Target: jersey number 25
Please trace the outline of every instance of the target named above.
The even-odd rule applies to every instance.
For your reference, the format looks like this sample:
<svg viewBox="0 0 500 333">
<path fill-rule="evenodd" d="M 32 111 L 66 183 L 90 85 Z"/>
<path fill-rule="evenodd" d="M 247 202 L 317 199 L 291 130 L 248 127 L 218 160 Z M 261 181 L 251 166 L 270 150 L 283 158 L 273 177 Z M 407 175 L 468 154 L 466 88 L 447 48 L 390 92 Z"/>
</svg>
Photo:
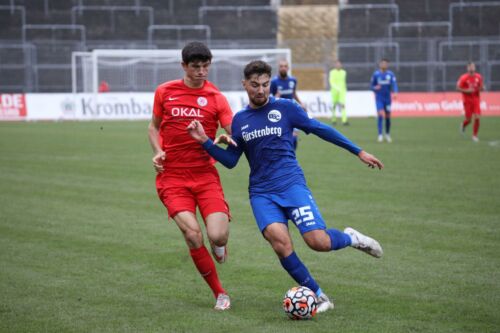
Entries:
<svg viewBox="0 0 500 333">
<path fill-rule="evenodd" d="M 292 218 L 294 222 L 297 226 L 304 222 L 308 222 L 314 220 L 314 216 L 310 206 L 304 206 L 295 209 L 291 212 L 292 214 Z"/>
</svg>

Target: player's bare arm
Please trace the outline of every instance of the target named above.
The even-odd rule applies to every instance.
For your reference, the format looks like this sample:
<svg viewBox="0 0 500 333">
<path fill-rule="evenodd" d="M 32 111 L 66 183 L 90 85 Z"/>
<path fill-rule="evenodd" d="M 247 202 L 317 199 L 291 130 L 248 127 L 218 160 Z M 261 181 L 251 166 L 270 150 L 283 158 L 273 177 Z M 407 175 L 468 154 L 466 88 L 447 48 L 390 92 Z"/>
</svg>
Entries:
<svg viewBox="0 0 500 333">
<path fill-rule="evenodd" d="M 228 145 L 231 144 L 235 146 L 236 146 L 236 144 L 234 140 L 231 137 L 232 132 L 231 131 L 231 125 L 226 125 L 228 126 L 223 127 L 227 134 L 222 134 L 217 137 L 214 142 L 215 144 L 219 144 L 220 143 Z"/>
<path fill-rule="evenodd" d="M 381 170 L 384 166 L 383 163 L 374 156 L 364 151 L 361 151 L 358 155 L 359 159 L 364 163 L 368 165 L 368 167 L 372 168 L 373 169 L 376 167 Z"/>
<path fill-rule="evenodd" d="M 153 150 L 154 155 L 152 159 L 154 169 L 158 172 L 164 172 L 163 162 L 166 156 L 160 145 L 159 140 L 159 130 L 161 122 L 161 118 L 153 115 L 152 119 L 148 127 L 148 135 L 151 146 Z"/>
<path fill-rule="evenodd" d="M 231 126 L 230 124 L 228 125 L 224 127 L 223 127 L 225 131 L 228 135 L 231 135 L 232 134 L 231 130 Z"/>
</svg>

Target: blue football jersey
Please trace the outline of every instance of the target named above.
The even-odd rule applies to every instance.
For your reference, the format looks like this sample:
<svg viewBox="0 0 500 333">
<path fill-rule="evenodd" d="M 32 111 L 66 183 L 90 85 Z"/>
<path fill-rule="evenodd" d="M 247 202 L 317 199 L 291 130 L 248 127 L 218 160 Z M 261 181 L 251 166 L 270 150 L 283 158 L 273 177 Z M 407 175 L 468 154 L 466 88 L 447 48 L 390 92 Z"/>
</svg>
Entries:
<svg viewBox="0 0 500 333">
<path fill-rule="evenodd" d="M 397 93 L 398 89 L 396 81 L 396 77 L 392 71 L 387 71 L 383 72 L 377 69 L 373 74 L 371 81 L 371 88 L 375 93 L 377 98 L 386 99 L 390 100 L 391 96 L 391 92 Z M 375 86 L 379 85 L 382 87 L 378 90 L 375 90 Z"/>
<path fill-rule="evenodd" d="M 296 90 L 297 82 L 296 78 L 292 76 L 287 76 L 284 80 L 279 76 L 274 76 L 271 81 L 270 92 L 274 97 L 279 92 L 280 98 L 293 99 L 295 90 Z"/>
<path fill-rule="evenodd" d="M 306 131 L 310 120 L 306 113 L 296 102 L 284 99 L 277 99 L 271 97 L 266 105 L 258 109 L 253 109 L 248 106 L 234 116 L 232 124 L 232 137 L 237 143 L 239 148 L 244 151 L 250 166 L 249 187 L 251 193 L 263 193 L 282 190 L 294 183 L 305 184 L 304 175 L 296 159 L 293 143 L 293 128 L 297 127 Z"/>
<path fill-rule="evenodd" d="M 231 168 L 235 166 L 244 152 L 250 167 L 249 186 L 250 197 L 257 194 L 276 194 L 282 196 L 294 184 L 306 186 L 304 175 L 296 159 L 293 144 L 293 128 L 299 128 L 308 134 L 312 133 L 324 140 L 343 148 L 356 155 L 363 150 L 335 129 L 314 119 L 310 119 L 307 114 L 296 101 L 269 97 L 268 103 L 261 107 L 254 109 L 249 106 L 239 112 L 234 116 L 232 124 L 232 137 L 238 146 L 229 145 L 226 150 L 217 146 L 210 138 L 202 144 L 203 148 L 213 157 L 227 167 Z"/>
<path fill-rule="evenodd" d="M 298 128 L 309 134 L 311 132 L 356 154 L 362 150 L 334 129 L 308 117 L 307 113 L 296 102 L 285 99 L 277 99 L 270 97 L 268 103 L 261 108 L 253 109 L 248 106 L 234 116 L 232 124 L 232 137 L 238 145 L 237 147 L 231 146 L 227 149 L 239 157 L 244 152 L 250 167 L 249 186 L 250 195 L 260 193 L 279 193 L 295 184 L 306 184 L 303 172 L 296 159 L 293 142 L 293 129 Z"/>
</svg>

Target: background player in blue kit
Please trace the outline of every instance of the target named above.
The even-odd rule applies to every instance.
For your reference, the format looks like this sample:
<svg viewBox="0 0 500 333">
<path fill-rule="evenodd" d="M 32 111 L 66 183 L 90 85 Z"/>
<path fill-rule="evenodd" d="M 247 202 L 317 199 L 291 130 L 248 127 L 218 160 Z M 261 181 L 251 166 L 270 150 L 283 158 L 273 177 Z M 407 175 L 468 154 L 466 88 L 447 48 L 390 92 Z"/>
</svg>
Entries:
<svg viewBox="0 0 500 333">
<path fill-rule="evenodd" d="M 287 60 L 281 59 L 278 64 L 278 75 L 272 78 L 271 83 L 270 89 L 270 93 L 275 97 L 288 99 L 297 101 L 304 110 L 306 110 L 305 105 L 301 101 L 298 96 L 296 91 L 297 83 L 297 79 L 289 74 L 289 64 Z M 296 149 L 298 144 L 298 130 L 294 130 L 293 136 L 294 149 Z"/>
<path fill-rule="evenodd" d="M 398 91 L 395 74 L 388 69 L 388 59 L 382 59 L 379 63 L 379 70 L 377 70 L 373 73 L 371 81 L 371 88 L 375 93 L 377 113 L 378 113 L 377 123 L 378 127 L 378 142 L 382 142 L 384 138 L 383 133 L 383 121 L 385 117 L 385 138 L 387 142 L 393 142 L 390 135 L 391 121 L 391 92 L 396 94 Z"/>
<path fill-rule="evenodd" d="M 383 253 L 381 246 L 377 241 L 351 228 L 347 228 L 342 232 L 333 228 L 327 229 L 311 193 L 307 186 L 303 172 L 296 159 L 293 147 L 293 127 L 299 128 L 307 133 L 312 133 L 357 155 L 361 161 L 372 167 L 383 168 L 383 164 L 375 157 L 362 150 L 335 129 L 307 116 L 306 112 L 295 102 L 285 99 L 277 99 L 269 96 L 271 67 L 263 61 L 252 61 L 245 67 L 243 84 L 249 98 L 249 105 L 234 116 L 232 126 L 232 137 L 221 135 L 217 140 L 230 145 L 225 151 L 207 137 L 200 122 L 195 119 L 187 128 L 193 138 L 204 146 L 210 155 L 230 169 L 236 165 L 242 153 L 246 155 L 250 167 L 249 188 L 251 206 L 258 226 L 263 235 L 278 256 L 283 267 L 297 283 L 313 290 L 318 295 L 318 312 L 323 312 L 333 308 L 333 304 L 319 286 L 294 251 L 288 228 L 289 218 L 296 225 L 308 246 L 317 251 L 328 251 L 337 250 L 350 246 L 361 250 L 375 257 L 381 257 Z"/>
</svg>

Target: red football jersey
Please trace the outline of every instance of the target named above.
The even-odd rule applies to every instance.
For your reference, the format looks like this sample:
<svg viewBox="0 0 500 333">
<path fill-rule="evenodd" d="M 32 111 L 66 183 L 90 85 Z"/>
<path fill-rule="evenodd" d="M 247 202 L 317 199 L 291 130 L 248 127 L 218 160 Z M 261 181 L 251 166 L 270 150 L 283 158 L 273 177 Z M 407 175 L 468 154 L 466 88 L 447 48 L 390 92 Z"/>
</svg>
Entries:
<svg viewBox="0 0 500 333">
<path fill-rule="evenodd" d="M 471 75 L 468 73 L 464 73 L 459 79 L 457 84 L 459 88 L 465 89 L 469 89 L 471 88 L 475 90 L 472 94 L 462 93 L 463 99 L 465 101 L 470 101 L 479 100 L 480 92 L 483 85 L 483 81 L 481 75 L 477 73 Z"/>
<path fill-rule="evenodd" d="M 219 124 L 223 127 L 231 124 L 233 113 L 226 99 L 215 85 L 206 80 L 202 88 L 194 89 L 186 86 L 182 79 L 166 82 L 157 87 L 155 94 L 153 112 L 155 116 L 162 118 L 159 132 L 161 145 L 166 154 L 165 167 L 170 168 L 180 167 L 185 168 L 207 166 L 215 162 L 206 151 L 187 132 L 186 128 L 192 120 L 199 120 L 202 124 L 208 137 L 214 140 Z"/>
</svg>

